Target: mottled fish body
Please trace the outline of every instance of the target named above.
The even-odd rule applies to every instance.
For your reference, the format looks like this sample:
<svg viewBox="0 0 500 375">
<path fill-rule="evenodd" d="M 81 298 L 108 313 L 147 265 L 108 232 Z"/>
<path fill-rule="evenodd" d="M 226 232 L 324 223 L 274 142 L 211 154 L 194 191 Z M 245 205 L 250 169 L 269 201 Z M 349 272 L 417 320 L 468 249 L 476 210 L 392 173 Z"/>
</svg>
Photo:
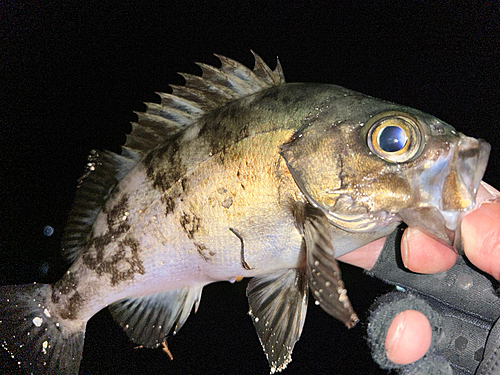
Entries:
<svg viewBox="0 0 500 375">
<path fill-rule="evenodd" d="M 223 56 L 220 70 L 202 63 L 203 77 L 185 75 L 187 85 L 173 87 L 173 94 L 160 94 L 161 104 L 149 103 L 147 111 L 139 115 L 122 153 L 92 152 L 87 173 L 83 177 L 65 235 L 63 253 L 73 264 L 56 284 L 0 287 L 0 341 L 19 365 L 33 373 L 78 373 L 86 322 L 106 305 L 133 341 L 148 348 L 165 345 L 166 335 L 177 332 L 200 301 L 203 286 L 212 282 L 252 277 L 247 290 L 251 316 L 273 372 L 283 370 L 291 359 L 291 352 L 302 331 L 310 288 L 319 306 L 351 328 L 358 320 L 349 301 L 334 258 L 390 233 L 401 221 L 420 227 L 445 242 L 461 245 L 458 230 L 463 214 L 474 205 L 476 191 L 486 166 L 490 145 L 456 132 L 451 126 L 425 113 L 332 85 L 297 83 L 286 84 L 279 64 L 274 72 L 257 56 L 253 71 Z"/>
</svg>

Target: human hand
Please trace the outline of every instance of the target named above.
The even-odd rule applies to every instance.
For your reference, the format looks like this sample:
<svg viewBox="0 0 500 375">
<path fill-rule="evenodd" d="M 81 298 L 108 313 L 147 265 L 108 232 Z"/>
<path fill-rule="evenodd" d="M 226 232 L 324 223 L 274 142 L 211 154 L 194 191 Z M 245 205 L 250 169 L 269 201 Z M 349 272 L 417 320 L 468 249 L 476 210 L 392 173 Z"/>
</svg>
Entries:
<svg viewBox="0 0 500 375">
<path fill-rule="evenodd" d="M 482 181 L 476 200 L 477 206 L 464 217 L 461 227 L 464 251 L 468 259 L 476 266 L 500 281 L 500 192 Z M 412 310 L 407 310 L 397 315 L 390 326 L 386 337 L 385 344 L 388 359 L 397 364 L 408 364 L 420 359 L 429 349 L 431 342 L 431 326 L 427 319 L 422 313 Z M 423 273 L 435 273 L 447 270 L 453 266 L 458 256 L 452 248 L 435 240 L 416 228 L 406 228 L 401 243 L 402 258 L 405 267 L 414 272 Z M 340 257 L 339 260 L 368 269 L 373 267 L 382 249 L 385 238 L 373 242 L 355 251 Z"/>
</svg>

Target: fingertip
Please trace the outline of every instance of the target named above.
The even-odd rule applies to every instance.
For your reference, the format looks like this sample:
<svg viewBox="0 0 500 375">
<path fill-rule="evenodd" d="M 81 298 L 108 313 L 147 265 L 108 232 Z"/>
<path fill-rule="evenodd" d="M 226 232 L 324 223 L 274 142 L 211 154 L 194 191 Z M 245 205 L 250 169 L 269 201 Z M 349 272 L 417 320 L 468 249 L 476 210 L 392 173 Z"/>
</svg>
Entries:
<svg viewBox="0 0 500 375">
<path fill-rule="evenodd" d="M 414 362 L 424 356 L 430 347 L 432 339 L 432 331 L 430 323 L 424 314 L 415 310 L 407 310 L 400 313 L 395 317 L 388 330 L 385 342 L 385 346 L 387 358 L 394 363 L 403 365 Z"/>
<path fill-rule="evenodd" d="M 500 262 L 497 261 L 500 259 L 500 201 L 486 201 L 481 203 L 479 207 L 465 216 L 462 222 L 462 239 L 465 253 L 468 259 L 477 267 L 490 274 L 498 280 L 500 280 Z"/>
<path fill-rule="evenodd" d="M 408 227 L 404 232 L 401 244 L 402 256 L 403 263 L 406 268 L 414 272 L 423 273 L 434 273 L 446 271 L 454 265 L 458 257 L 455 251 L 451 248 L 434 239 L 417 228 Z"/>
</svg>

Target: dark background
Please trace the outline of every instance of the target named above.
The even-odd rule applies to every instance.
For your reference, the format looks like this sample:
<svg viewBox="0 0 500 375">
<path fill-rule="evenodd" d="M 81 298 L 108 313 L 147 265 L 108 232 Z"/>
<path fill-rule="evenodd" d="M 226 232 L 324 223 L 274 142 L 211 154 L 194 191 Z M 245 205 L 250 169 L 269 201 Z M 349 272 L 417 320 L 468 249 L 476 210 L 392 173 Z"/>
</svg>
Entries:
<svg viewBox="0 0 500 375">
<path fill-rule="evenodd" d="M 500 42 L 500 6 L 498 2 L 406 1 L 271 1 L 267 2 L 149 1 L 33 1 L 0 3 L 0 222 L 0 284 L 55 281 L 65 269 L 58 252 L 63 227 L 90 149 L 119 150 L 135 116 L 132 111 L 144 111 L 143 101 L 159 101 L 154 92 L 168 91 L 168 83 L 182 84 L 183 80 L 175 72 L 201 73 L 193 61 L 218 64 L 214 51 L 253 67 L 253 58 L 249 50 L 254 49 L 274 69 L 276 55 L 280 57 L 287 81 L 332 83 L 432 113 L 468 135 L 487 139 L 493 147 L 485 180 L 499 188 Z M 175 360 L 171 362 L 161 351 L 136 349 L 104 310 L 89 322 L 81 370 L 85 374 L 268 374 L 268 366 L 249 317 L 244 282 L 234 284 L 224 283 L 206 286 L 198 314 L 193 314 L 177 336 L 168 340 Z M 363 322 L 350 332 L 311 302 L 302 337 L 284 374 L 385 374 L 373 363 L 363 338 L 366 328 L 366 310 L 376 296 L 389 289 L 350 266 L 343 271 L 351 299 Z M 56 230 L 51 237 L 44 236 L 43 229 L 48 224 Z"/>
</svg>

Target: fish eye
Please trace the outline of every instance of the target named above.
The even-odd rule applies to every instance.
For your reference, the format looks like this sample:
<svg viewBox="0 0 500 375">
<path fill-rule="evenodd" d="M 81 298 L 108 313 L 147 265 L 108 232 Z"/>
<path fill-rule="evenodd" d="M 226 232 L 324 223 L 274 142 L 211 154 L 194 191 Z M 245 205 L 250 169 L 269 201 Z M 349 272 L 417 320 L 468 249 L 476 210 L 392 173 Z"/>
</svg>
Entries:
<svg viewBox="0 0 500 375">
<path fill-rule="evenodd" d="M 407 162 L 416 157 L 419 152 L 422 148 L 422 140 L 423 140 L 421 128 L 417 120 L 406 114 L 398 112 L 384 112 L 373 117 L 366 123 L 368 130 L 367 139 L 367 143 L 371 151 L 379 157 L 390 162 L 397 163 Z"/>
<path fill-rule="evenodd" d="M 378 138 L 377 142 L 382 150 L 386 152 L 396 152 L 400 151 L 404 148 L 408 141 L 408 137 L 404 129 L 401 127 L 391 125 L 383 128 L 378 132 Z"/>
</svg>

